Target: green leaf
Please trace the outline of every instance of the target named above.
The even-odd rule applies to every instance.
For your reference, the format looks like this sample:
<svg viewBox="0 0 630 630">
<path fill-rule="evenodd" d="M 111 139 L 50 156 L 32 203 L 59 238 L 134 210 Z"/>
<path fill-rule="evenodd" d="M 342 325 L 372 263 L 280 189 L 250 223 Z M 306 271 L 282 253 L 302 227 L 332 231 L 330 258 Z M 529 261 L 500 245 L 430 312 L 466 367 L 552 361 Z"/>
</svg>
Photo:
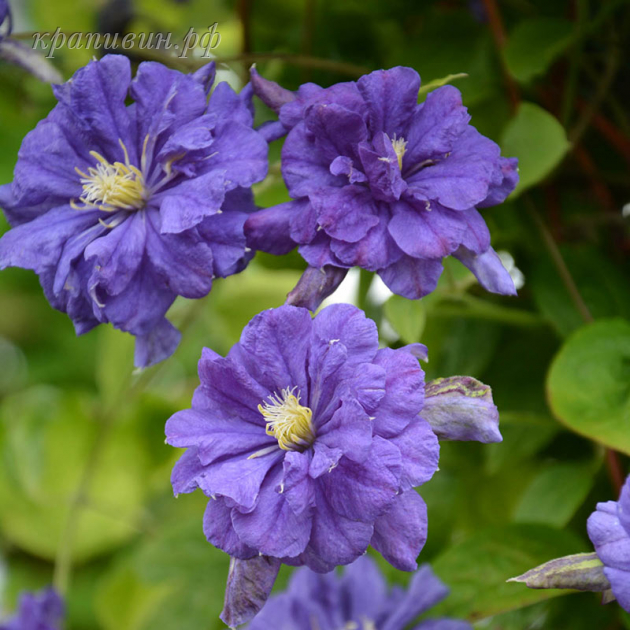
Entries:
<svg viewBox="0 0 630 630">
<path fill-rule="evenodd" d="M 510 71 L 518 81 L 525 83 L 531 81 L 534 77 L 544 74 L 556 57 L 565 50 L 572 40 L 573 24 L 567 20 L 552 18 L 536 18 L 521 21 L 510 34 L 504 53 L 506 62 Z"/>
<path fill-rule="evenodd" d="M 630 324 L 627 320 L 613 319 L 599 321 L 584 327 L 569 337 L 553 361 L 547 380 L 547 392 L 551 408 L 556 417 L 574 431 L 611 448 L 630 454 Z"/>
<path fill-rule="evenodd" d="M 508 124 L 504 132 L 501 143 L 502 154 L 509 157 L 517 157 L 519 161 L 519 171 L 520 181 L 515 191 L 511 196 L 512 200 L 525 190 L 542 181 L 561 161 L 570 147 L 565 131 L 556 118 L 550 113 L 533 103 L 522 102 L 516 115 Z"/>
<path fill-rule="evenodd" d="M 544 524 L 560 528 L 566 526 L 585 499 L 592 487 L 595 480 L 593 466 L 589 464 L 577 463 L 558 463 L 550 466 L 538 473 L 522 496 L 515 513 L 514 522 Z"/>
<path fill-rule="evenodd" d="M 424 306 L 420 300 L 409 300 L 400 296 L 394 295 L 384 304 L 384 312 L 385 316 L 395 330 L 400 336 L 402 340 L 408 343 L 414 343 L 420 340 L 426 321 L 426 312 Z"/>
<path fill-rule="evenodd" d="M 92 446 L 98 434 L 98 427 L 92 418 L 94 414 L 93 401 L 86 395 L 63 393 L 51 387 L 35 387 L 5 399 L 0 409 L 0 528 L 5 536 L 15 544 L 35 555 L 51 559 L 55 557 L 61 534 L 65 529 L 68 513 L 88 460 L 92 455 Z M 84 560 L 111 549 L 126 541 L 136 532 L 146 491 L 147 458 L 143 446 L 128 426 L 113 426 L 102 448 L 93 480 L 83 504 L 73 545 L 74 560 Z"/>
<path fill-rule="evenodd" d="M 587 307 L 595 319 L 616 316 L 630 318 L 630 293 L 627 288 L 627 280 L 618 267 L 593 247 L 562 247 L 562 254 L 569 270 Z M 546 319 L 550 321 L 559 334 L 565 337 L 582 326 L 584 322 L 571 297 L 549 258 L 545 256 L 539 258 L 528 282 L 539 309 Z"/>
<path fill-rule="evenodd" d="M 105 579 L 97 595 L 97 608 L 99 619 L 105 630 L 118 630 L 123 627 L 132 630 L 193 630 L 226 628 L 219 618 L 222 605 L 229 564 L 229 556 L 211 546 L 203 535 L 200 513 L 174 525 L 170 524 L 153 537 L 146 537 L 137 549 Z"/>
<path fill-rule="evenodd" d="M 521 608 L 543 600 L 561 595 L 567 591 L 555 590 L 541 591 L 506 583 L 507 579 L 553 558 L 577 552 L 582 546 L 581 541 L 569 532 L 538 525 L 516 525 L 482 530 L 466 540 L 453 546 L 435 560 L 432 565 L 436 573 L 452 590 L 447 600 L 431 611 L 437 616 L 444 615 L 467 618 L 474 621 L 504 612 Z"/>
<path fill-rule="evenodd" d="M 550 416 L 546 415 L 520 412 L 510 412 L 500 411 L 500 428 L 503 438 L 503 442 L 496 444 L 489 444 L 483 449 L 486 457 L 486 469 L 489 474 L 494 474 L 507 465 L 513 466 L 531 457 L 548 445 L 560 429 L 560 425 Z"/>
</svg>

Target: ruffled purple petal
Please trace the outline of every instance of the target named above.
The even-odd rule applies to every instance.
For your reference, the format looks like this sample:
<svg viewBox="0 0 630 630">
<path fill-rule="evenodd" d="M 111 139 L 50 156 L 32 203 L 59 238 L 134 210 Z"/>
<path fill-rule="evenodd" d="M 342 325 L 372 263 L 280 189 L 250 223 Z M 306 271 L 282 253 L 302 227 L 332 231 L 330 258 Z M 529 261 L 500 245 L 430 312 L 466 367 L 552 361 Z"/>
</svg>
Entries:
<svg viewBox="0 0 630 630">
<path fill-rule="evenodd" d="M 472 127 L 467 127 L 459 138 L 450 155 L 437 163 L 426 166 L 407 178 L 409 186 L 408 193 L 421 201 L 436 201 L 445 207 L 455 210 L 467 210 L 482 202 L 487 196 L 493 178 L 495 166 L 500 158 L 500 149 L 495 143 L 481 135 Z"/>
<path fill-rule="evenodd" d="M 294 199 L 307 195 L 321 188 L 345 185 L 347 179 L 342 175 L 336 175 L 331 172 L 330 166 L 336 155 L 328 158 L 317 150 L 314 137 L 307 129 L 303 122 L 294 127 L 289 133 L 283 146 L 281 167 L 283 178 L 290 194 Z"/>
<path fill-rule="evenodd" d="M 328 188 L 322 189 L 310 195 L 310 201 L 317 215 L 317 220 L 320 226 L 332 237 L 346 242 L 353 243 L 363 239 L 369 230 L 379 222 L 376 206 L 370 194 L 365 188 L 354 185 L 349 185 L 342 188 Z"/>
<path fill-rule="evenodd" d="M 461 213 L 438 207 L 424 208 L 419 204 L 414 205 L 401 201 L 393 204 L 393 215 L 388 228 L 390 234 L 400 249 L 406 254 L 414 258 L 434 259 L 446 257 L 456 249 L 465 237 L 467 223 L 460 217 Z"/>
<path fill-rule="evenodd" d="M 253 558 L 258 556 L 258 552 L 253 548 L 246 545 L 239 539 L 232 525 L 232 521 L 231 517 L 232 509 L 226 506 L 225 500 L 220 496 L 215 499 L 210 499 L 206 508 L 203 519 L 203 530 L 208 542 L 233 557 L 242 560 Z"/>
<path fill-rule="evenodd" d="M 405 255 L 396 262 L 384 268 L 378 270 L 378 274 L 387 286 L 396 294 L 411 299 L 418 299 L 432 292 L 436 287 L 443 268 L 441 259 L 422 259 L 414 258 Z"/>
<path fill-rule="evenodd" d="M 277 467 L 267 476 L 262 484 L 255 506 L 251 511 L 243 513 L 235 509 L 232 514 L 232 522 L 236 534 L 243 543 L 254 548 L 263 554 L 275 557 L 294 557 L 303 552 L 309 541 L 310 535 L 311 516 L 309 510 L 304 510 L 297 515 L 283 494 L 277 491 L 282 479 L 283 472 L 281 467 Z"/>
<path fill-rule="evenodd" d="M 461 92 L 452 86 L 444 86 L 428 94 L 425 102 L 416 108 L 411 118 L 405 140 L 407 141 L 406 150 L 403 160 L 403 168 L 405 173 L 413 173 L 421 164 L 431 161 L 441 159 L 451 151 L 466 128 L 470 119 L 467 109 L 462 105 Z"/>
<path fill-rule="evenodd" d="M 376 519 L 374 526 L 374 533 L 370 544 L 391 564 L 399 570 L 412 571 L 417 568 L 416 560 L 426 541 L 428 528 L 426 504 L 415 490 L 409 490 L 398 495 L 391 504 L 388 510 Z"/>
<path fill-rule="evenodd" d="M 394 350 L 387 348 L 379 349 L 374 362 L 383 368 L 387 375 L 385 385 L 385 394 L 374 413 L 374 433 L 387 439 L 399 435 L 416 417 L 423 407 L 424 393 L 424 373 L 418 362 L 417 358 L 403 349 Z"/>
<path fill-rule="evenodd" d="M 295 248 L 296 244 L 290 236 L 290 224 L 292 216 L 296 213 L 302 212 L 310 202 L 306 198 L 288 202 L 270 208 L 264 209 L 249 216 L 245 223 L 244 228 L 248 246 L 253 249 L 277 255 L 283 255 Z"/>
<path fill-rule="evenodd" d="M 146 334 L 136 336 L 134 356 L 134 363 L 135 367 L 144 368 L 154 365 L 170 357 L 175 351 L 178 346 L 181 339 L 181 334 L 167 319 L 163 318 L 159 323 Z"/>
<path fill-rule="evenodd" d="M 369 124 L 371 133 L 385 132 L 390 138 L 403 136 L 409 120 L 417 104 L 418 95 L 420 86 L 420 77 L 416 71 L 410 68 L 396 67 L 391 69 L 376 71 L 362 77 L 357 81 L 357 86 L 367 105 L 369 113 Z"/>
<path fill-rule="evenodd" d="M 335 469 L 328 474 L 322 475 L 318 480 L 320 490 L 325 493 L 329 504 L 336 513 L 344 517 L 355 520 L 373 521 L 386 510 L 396 495 L 398 489 L 402 466 L 400 452 L 388 441 L 376 436 L 373 440 L 368 459 L 362 463 L 354 462 L 347 458 L 343 458 Z"/>
</svg>

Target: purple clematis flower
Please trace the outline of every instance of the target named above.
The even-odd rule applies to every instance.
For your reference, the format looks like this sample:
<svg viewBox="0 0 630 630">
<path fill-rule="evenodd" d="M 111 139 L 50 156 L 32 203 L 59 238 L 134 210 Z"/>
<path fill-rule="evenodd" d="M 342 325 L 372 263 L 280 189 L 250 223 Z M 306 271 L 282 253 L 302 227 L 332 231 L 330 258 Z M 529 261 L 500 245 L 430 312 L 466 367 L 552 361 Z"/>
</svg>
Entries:
<svg viewBox="0 0 630 630">
<path fill-rule="evenodd" d="M 172 472 L 174 493 L 190 492 L 199 487 L 210 499 L 204 518 L 204 532 L 211 543 L 241 561 L 263 556 L 293 565 L 306 565 L 320 573 L 354 561 L 371 545 L 399 570 L 415 571 L 417 557 L 427 537 L 426 504 L 414 489 L 430 479 L 438 467 L 439 443 L 428 422 L 419 416 L 424 401 L 424 374 L 416 358 L 427 354 L 421 343 L 399 349 L 379 349 L 376 325 L 354 306 L 337 304 L 326 308 L 313 319 L 307 309 L 287 305 L 258 314 L 245 328 L 239 341 L 224 358 L 205 348 L 199 364 L 200 387 L 195 392 L 191 409 L 178 412 L 166 424 L 167 444 L 187 449 Z"/>
<path fill-rule="evenodd" d="M 613 594 L 625 611 L 630 612 L 630 475 L 622 490 L 619 501 L 610 501 L 597 504 L 596 510 L 589 518 L 587 524 L 588 534 L 594 546 L 598 556 L 604 566 L 603 571 L 611 586 Z"/>
<path fill-rule="evenodd" d="M 251 257 L 243 231 L 245 219 L 255 208 L 250 186 L 266 177 L 268 148 L 262 136 L 252 129 L 251 89 L 237 96 L 227 83 L 219 83 L 208 102 L 207 96 L 214 79 L 213 63 L 188 76 L 153 62 L 141 63 L 133 81 L 128 58 L 111 54 L 80 69 L 68 83 L 53 88 L 59 102 L 46 119 L 24 138 L 12 183 L 0 188 L 0 202 L 13 228 L 0 241 L 0 268 L 14 266 L 35 270 L 51 304 L 70 316 L 79 335 L 106 321 L 136 336 L 136 366 L 145 367 L 168 357 L 178 345 L 180 334 L 164 317 L 176 297 L 201 298 L 209 293 L 214 277 L 225 277 L 243 270 Z"/>
<path fill-rule="evenodd" d="M 20 598 L 17 611 L 13 617 L 6 621 L 0 621 L 0 630 L 60 630 L 65 611 L 64 603 L 60 597 L 51 587 L 36 594 L 30 593 L 23 593 Z"/>
<path fill-rule="evenodd" d="M 11 37 L 13 28 L 10 6 L 7 0 L 0 0 L 0 59 L 19 66 L 40 80 L 51 83 L 59 83 L 62 79 L 61 74 L 44 56 L 27 44 Z"/>
<path fill-rule="evenodd" d="M 428 565 L 423 565 L 412 578 L 407 591 L 398 586 L 388 590 L 384 579 L 375 562 L 366 555 L 346 567 L 342 576 L 332 573 L 321 575 L 304 568 L 298 569 L 292 576 L 286 591 L 272 597 L 248 626 L 249 630 L 336 630 L 343 628 L 363 630 L 402 630 L 410 625 L 417 617 L 448 596 L 448 589 L 433 573 Z M 471 625 L 463 621 L 442 618 L 426 620 L 415 626 L 415 630 L 473 630 Z"/>
<path fill-rule="evenodd" d="M 313 84 L 304 84 L 294 94 L 263 78 L 252 68 L 253 91 L 279 115 L 279 122 L 265 129 L 266 138 L 275 138 L 289 131 L 282 152 L 282 173 L 293 201 L 266 209 L 249 217 L 245 227 L 250 247 L 275 254 L 284 254 L 296 246 L 309 265 L 316 268 L 358 266 L 378 273 L 392 291 L 407 298 L 420 298 L 434 290 L 442 270 L 442 258 L 453 255 L 469 268 L 488 291 L 511 295 L 516 293 L 513 282 L 490 244 L 490 233 L 478 209 L 502 203 L 518 182 L 517 160 L 502 158 L 499 147 L 468 124 L 470 119 L 457 88 L 445 85 L 429 94 L 423 104 L 417 104 L 421 77 L 411 68 L 400 67 L 371 73 L 354 82 L 340 83 L 325 89 Z"/>
</svg>

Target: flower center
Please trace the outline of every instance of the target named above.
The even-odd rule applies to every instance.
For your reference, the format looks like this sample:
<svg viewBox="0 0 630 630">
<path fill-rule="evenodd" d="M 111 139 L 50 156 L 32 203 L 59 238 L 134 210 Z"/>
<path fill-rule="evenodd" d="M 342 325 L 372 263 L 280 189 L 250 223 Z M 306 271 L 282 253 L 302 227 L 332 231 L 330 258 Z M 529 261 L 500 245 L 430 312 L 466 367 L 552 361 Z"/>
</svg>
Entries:
<svg viewBox="0 0 630 630">
<path fill-rule="evenodd" d="M 402 172 L 402 165 L 403 159 L 406 149 L 407 141 L 402 137 L 397 139 L 394 134 L 394 138 L 390 141 L 392 142 L 392 146 L 396 154 L 398 161 L 399 168 Z"/>
<path fill-rule="evenodd" d="M 275 393 L 269 396 L 269 401 L 259 405 L 258 408 L 267 423 L 266 430 L 267 435 L 273 436 L 278 440 L 278 444 L 281 449 L 289 451 L 301 451 L 312 445 L 315 437 L 311 421 L 312 413 L 311 408 L 300 405 L 300 391 L 294 396 L 295 387 L 283 389 L 280 394 Z"/>
<path fill-rule="evenodd" d="M 89 168 L 87 174 L 76 167 L 76 171 L 81 177 L 81 182 L 83 186 L 83 192 L 80 199 L 84 206 L 78 206 L 72 202 L 72 207 L 79 209 L 100 210 L 106 212 L 115 212 L 119 210 L 133 211 L 143 208 L 149 196 L 142 172 L 135 166 L 130 164 L 128 152 L 123 142 L 119 141 L 125 155 L 125 163 L 120 162 L 110 163 L 101 155 L 94 150 L 89 153 L 97 160 L 96 166 Z"/>
</svg>

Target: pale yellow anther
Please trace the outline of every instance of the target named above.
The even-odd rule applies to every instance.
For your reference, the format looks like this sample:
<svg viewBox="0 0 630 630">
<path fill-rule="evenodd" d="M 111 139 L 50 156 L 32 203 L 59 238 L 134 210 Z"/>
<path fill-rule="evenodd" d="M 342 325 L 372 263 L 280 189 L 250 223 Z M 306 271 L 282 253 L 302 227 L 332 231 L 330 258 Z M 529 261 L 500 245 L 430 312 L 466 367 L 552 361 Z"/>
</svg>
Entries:
<svg viewBox="0 0 630 630">
<path fill-rule="evenodd" d="M 276 438 L 281 449 L 289 451 L 302 451 L 311 446 L 315 438 L 311 420 L 312 412 L 310 408 L 300 405 L 300 394 L 299 390 L 296 397 L 294 393 L 296 387 L 283 389 L 280 394 L 275 393 L 269 397 L 269 401 L 259 405 L 258 408 L 267 423 L 266 430 L 267 434 Z"/>
<path fill-rule="evenodd" d="M 74 170 L 80 175 L 83 192 L 80 199 L 84 206 L 78 206 L 75 202 L 71 203 L 72 207 L 79 209 L 101 210 L 107 212 L 115 212 L 121 210 L 133 211 L 143 208 L 146 202 L 148 195 L 142 172 L 135 166 L 130 163 L 128 152 L 123 142 L 119 140 L 124 154 L 125 162 L 110 163 L 102 155 L 95 151 L 89 153 L 97 162 L 96 166 L 88 168 L 86 173 L 77 168 Z"/>
<path fill-rule="evenodd" d="M 392 145 L 397 157 L 399 169 L 402 170 L 403 159 L 406 149 L 407 141 L 402 137 L 397 139 L 394 134 L 394 138 L 390 141 L 392 141 Z"/>
</svg>

